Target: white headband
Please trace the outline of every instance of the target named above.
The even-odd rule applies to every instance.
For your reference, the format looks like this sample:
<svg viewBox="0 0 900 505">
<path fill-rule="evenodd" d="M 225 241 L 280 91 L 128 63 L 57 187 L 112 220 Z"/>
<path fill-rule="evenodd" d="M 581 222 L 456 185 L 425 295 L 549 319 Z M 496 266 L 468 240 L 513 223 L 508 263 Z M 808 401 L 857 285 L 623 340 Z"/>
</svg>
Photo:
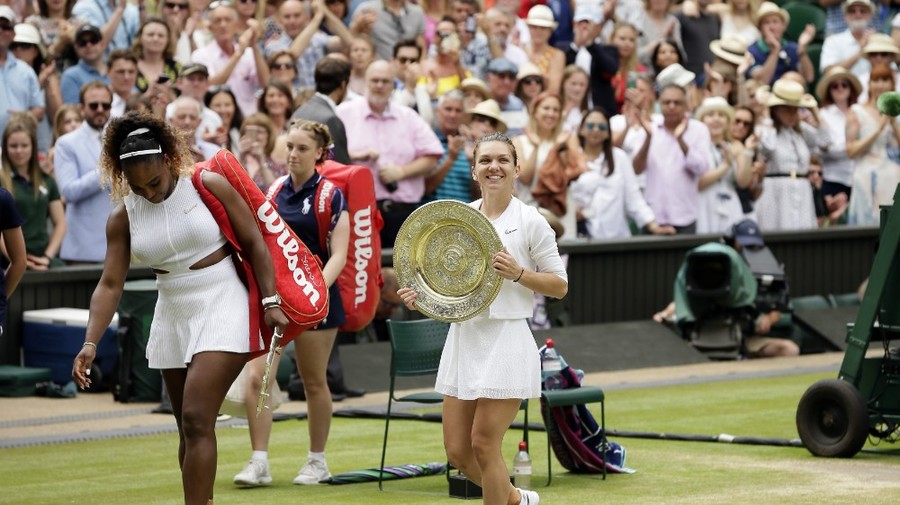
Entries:
<svg viewBox="0 0 900 505">
<path fill-rule="evenodd" d="M 140 156 L 155 154 L 161 154 L 162 152 L 161 146 L 154 149 L 148 149 L 124 153 L 119 156 L 119 159 L 122 160 L 133 157 Z M 150 131 L 149 129 L 144 127 L 145 128 L 139 128 L 133 131 L 126 136 L 129 137 L 146 133 Z"/>
</svg>

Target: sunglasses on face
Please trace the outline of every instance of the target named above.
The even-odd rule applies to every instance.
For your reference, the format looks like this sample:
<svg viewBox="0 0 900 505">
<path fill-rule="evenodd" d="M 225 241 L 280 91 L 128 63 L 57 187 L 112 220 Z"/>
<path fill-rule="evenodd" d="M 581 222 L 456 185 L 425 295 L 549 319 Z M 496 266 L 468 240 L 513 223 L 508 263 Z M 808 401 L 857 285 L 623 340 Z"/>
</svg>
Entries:
<svg viewBox="0 0 900 505">
<path fill-rule="evenodd" d="M 164 7 L 171 10 L 186 10 L 189 8 L 189 4 L 185 3 L 169 2 L 165 2 Z"/>
<path fill-rule="evenodd" d="M 839 82 L 835 82 L 830 85 L 828 89 L 838 89 L 849 88 L 850 86 L 848 82 L 840 81 Z"/>
<path fill-rule="evenodd" d="M 76 46 L 81 47 L 85 47 L 89 45 L 95 45 L 100 43 L 100 39 L 98 38 L 83 38 L 76 41 Z"/>
<path fill-rule="evenodd" d="M 499 79 L 504 80 L 508 80 L 512 81 L 516 80 L 516 75 L 512 73 L 498 73 L 500 74 L 495 74 Z"/>
<path fill-rule="evenodd" d="M 237 0 L 240 2 L 238 3 L 247 4 L 252 3 L 256 3 L 257 0 Z"/>
<path fill-rule="evenodd" d="M 216 86 L 211 86 L 208 90 L 209 94 L 213 95 L 217 94 L 221 92 L 231 92 L 230 87 L 227 85 L 214 85 Z"/>
<path fill-rule="evenodd" d="M 396 59 L 401 65 L 405 65 L 415 63 L 419 60 L 415 58 L 400 57 Z"/>
<path fill-rule="evenodd" d="M 735 118 L 734 123 L 738 125 L 750 126 L 752 125 L 752 121 L 747 119 Z"/>
<path fill-rule="evenodd" d="M 602 132 L 608 131 L 609 126 L 605 123 L 585 123 L 585 129 L 589 131 L 598 130 Z"/>
<path fill-rule="evenodd" d="M 344 2 L 344 0 L 326 0 L 326 5 L 343 4 Z"/>
<path fill-rule="evenodd" d="M 9 49 L 14 51 L 19 50 L 25 50 L 33 48 L 37 48 L 37 46 L 33 44 L 25 43 L 12 43 L 9 47 Z"/>
<path fill-rule="evenodd" d="M 98 111 L 98 109 L 103 109 L 101 110 L 107 111 L 111 110 L 111 102 L 91 102 L 86 105 L 93 111 Z"/>
<path fill-rule="evenodd" d="M 281 62 L 283 63 L 273 63 L 270 68 L 274 70 L 289 70 L 296 67 L 291 63 L 287 63 Z"/>
<path fill-rule="evenodd" d="M 523 86 L 524 85 L 543 84 L 543 78 L 539 76 L 530 76 L 522 79 Z"/>
<path fill-rule="evenodd" d="M 14 31 L 14 25 L 12 24 L 4 23 L 0 23 L 0 31 Z"/>
<path fill-rule="evenodd" d="M 224 7 L 233 8 L 235 4 L 230 0 L 217 0 L 213 2 L 208 5 L 208 11 L 214 10 L 220 7 Z"/>
<path fill-rule="evenodd" d="M 487 123 L 491 125 L 491 127 L 496 128 L 497 124 L 497 121 L 489 117 L 476 114 L 473 114 L 471 118 L 471 122 L 480 122 Z"/>
</svg>

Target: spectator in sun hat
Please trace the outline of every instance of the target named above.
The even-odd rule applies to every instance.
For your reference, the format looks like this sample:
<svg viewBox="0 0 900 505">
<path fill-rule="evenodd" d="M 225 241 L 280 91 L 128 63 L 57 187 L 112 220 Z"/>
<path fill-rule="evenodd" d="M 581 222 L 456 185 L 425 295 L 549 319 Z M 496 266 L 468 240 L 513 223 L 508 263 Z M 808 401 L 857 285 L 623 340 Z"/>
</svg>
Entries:
<svg viewBox="0 0 900 505">
<path fill-rule="evenodd" d="M 834 66 L 840 66 L 859 76 L 869 71 L 870 65 L 863 52 L 870 35 L 875 32 L 867 27 L 873 16 L 873 4 L 871 0 L 845 0 L 842 5 L 843 13 L 847 26 L 846 30 L 829 35 L 825 40 L 822 48 L 819 65 L 823 73 Z"/>
<path fill-rule="evenodd" d="M 466 109 L 470 109 L 482 101 L 492 98 L 492 95 L 485 82 L 477 77 L 470 77 L 463 80 L 460 86 L 460 90 L 464 93 L 464 104 Z"/>
<path fill-rule="evenodd" d="M 550 8 L 540 4 L 532 7 L 529 11 L 526 20 L 531 36 L 531 41 L 526 49 L 530 62 L 534 64 L 546 78 L 545 89 L 559 94 L 562 75 L 566 62 L 565 53 L 550 44 L 550 38 L 553 31 L 558 25 Z"/>
<path fill-rule="evenodd" d="M 797 42 L 788 41 L 783 38 L 790 18 L 788 12 L 772 2 L 763 2 L 757 11 L 756 23 L 761 34 L 761 38 L 747 48 L 752 55 L 755 63 L 747 70 L 747 77 L 764 84 L 772 84 L 785 73 L 792 70 L 800 72 L 807 82 L 811 82 L 814 77 L 814 69 L 806 49 L 812 41 L 816 34 L 814 25 L 808 24 L 799 37 Z"/>
<path fill-rule="evenodd" d="M 856 105 L 862 89 L 861 84 L 855 75 L 840 66 L 832 66 L 821 78 L 815 88 L 820 107 L 820 118 L 829 130 L 831 142 L 828 150 L 822 154 L 822 193 L 827 198 L 831 198 L 843 192 L 845 201 L 851 195 L 850 188 L 856 163 L 848 156 L 846 145 L 846 136 L 847 116 L 851 108 Z"/>
<path fill-rule="evenodd" d="M 137 4 L 131 2 L 111 0 L 77 0 L 72 10 L 72 15 L 96 27 L 113 30 L 112 35 L 107 42 L 106 51 L 109 52 L 116 49 L 130 49 L 135 42 L 140 24 L 140 12 Z M 112 22 L 116 19 L 120 19 L 116 25 Z"/>
<path fill-rule="evenodd" d="M 716 58 L 734 66 L 739 66 L 744 60 L 747 50 L 748 43 L 742 36 L 735 34 L 731 34 L 711 42 L 709 46 L 711 52 Z"/>
<path fill-rule="evenodd" d="M 0 83 L 5 91 L 0 93 L 0 132 L 4 129 L 11 113 L 17 111 L 29 111 L 39 122 L 45 115 L 45 98 L 40 86 L 37 75 L 29 65 L 15 57 L 10 48 L 15 37 L 15 13 L 9 6 L 3 5 L 0 8 L 0 69 Z"/>
<path fill-rule="evenodd" d="M 892 37 L 884 34 L 875 33 L 869 36 L 866 44 L 863 49 L 864 56 L 869 62 L 871 66 L 881 64 L 885 64 L 890 66 L 894 72 L 897 86 L 896 90 L 900 91 L 900 76 L 895 65 L 895 61 L 900 54 L 900 50 Z M 859 99 L 859 103 L 865 103 L 868 99 L 868 94 L 869 70 L 861 75 L 858 75 L 862 88 Z"/>
<path fill-rule="evenodd" d="M 59 77 L 55 68 L 49 65 L 45 69 L 46 52 L 38 30 L 34 25 L 27 23 L 20 23 L 15 26 L 15 36 L 9 47 L 11 54 L 21 62 L 28 64 L 38 76 L 38 82 L 45 100 L 46 109 L 56 111 L 61 104 Z M 37 148 L 39 153 L 46 153 L 50 146 L 52 136 L 50 119 L 46 113 L 37 123 Z"/>
<path fill-rule="evenodd" d="M 811 153 L 830 145 L 830 136 L 826 127 L 819 121 L 816 100 L 810 95 L 806 94 L 803 85 L 787 79 L 780 79 L 773 84 L 766 103 L 770 118 L 763 121 L 759 133 L 759 154 L 768 161 L 762 191 L 755 206 L 760 227 L 765 230 L 788 230 L 817 228 L 817 223 L 810 185 L 806 178 Z M 801 120 L 800 109 L 806 109 L 810 112 L 811 122 Z"/>
<path fill-rule="evenodd" d="M 518 67 L 506 58 L 496 58 L 487 66 L 487 82 L 489 90 L 494 99 L 498 103 L 505 121 L 511 131 L 510 135 L 515 135 L 524 131 L 528 118 L 528 112 L 523 101 L 517 97 L 514 93 L 518 71 Z"/>
</svg>

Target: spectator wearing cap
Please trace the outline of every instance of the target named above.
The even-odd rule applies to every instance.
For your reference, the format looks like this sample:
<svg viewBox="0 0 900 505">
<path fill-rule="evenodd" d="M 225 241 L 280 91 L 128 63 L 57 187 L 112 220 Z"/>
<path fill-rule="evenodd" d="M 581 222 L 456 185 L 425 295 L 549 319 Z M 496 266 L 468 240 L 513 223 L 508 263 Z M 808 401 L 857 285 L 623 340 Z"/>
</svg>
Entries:
<svg viewBox="0 0 900 505">
<path fill-rule="evenodd" d="M 441 142 L 444 152 L 443 156 L 438 160 L 436 169 L 425 178 L 425 200 L 448 199 L 456 200 L 468 203 L 474 200 L 471 189 L 472 176 L 471 169 L 473 163 L 465 149 L 467 139 L 461 127 L 464 116 L 464 96 L 460 90 L 451 90 L 439 98 L 436 110 L 437 127 L 433 130 Z"/>
<path fill-rule="evenodd" d="M 894 79 L 897 86 L 895 90 L 900 92 L 900 76 L 894 63 L 900 53 L 900 50 L 892 37 L 883 34 L 875 33 L 869 36 L 866 44 L 863 49 L 864 56 L 869 63 L 871 67 L 880 64 L 886 64 L 894 70 Z M 862 87 L 858 102 L 865 103 L 868 101 L 868 85 L 870 78 L 869 71 L 867 71 L 858 77 Z"/>
<path fill-rule="evenodd" d="M 37 122 L 37 148 L 39 153 L 46 153 L 50 147 L 52 136 L 50 120 L 62 104 L 59 76 L 54 65 L 45 65 L 47 55 L 37 28 L 33 25 L 26 23 L 20 23 L 15 26 L 15 36 L 9 47 L 11 54 L 21 61 L 29 65 L 38 76 L 38 82 L 43 92 L 46 113 Z"/>
<path fill-rule="evenodd" d="M 846 147 L 846 135 L 847 115 L 856 103 L 863 88 L 857 77 L 840 66 L 832 66 L 821 78 L 816 87 L 816 94 L 820 107 L 820 119 L 828 129 L 831 143 L 827 151 L 822 154 L 822 192 L 825 198 L 833 198 L 842 193 L 845 201 L 850 197 L 852 180 L 855 169 L 855 162 L 848 155 Z"/>
<path fill-rule="evenodd" d="M 317 62 L 315 70 L 316 93 L 313 97 L 293 113 L 291 119 L 305 119 L 319 122 L 327 126 L 332 138 L 334 146 L 333 150 L 334 160 L 340 163 L 350 164 L 351 160 L 347 150 L 347 135 L 345 126 L 337 114 L 337 106 L 343 102 L 347 94 L 351 68 L 349 62 L 331 57 L 327 57 Z"/>
<path fill-rule="evenodd" d="M 347 129 L 348 149 L 352 163 L 369 167 L 375 180 L 376 198 L 385 223 L 381 233 L 383 247 L 392 247 L 399 229 L 403 222 L 419 205 L 424 195 L 425 176 L 433 170 L 437 161 L 444 153 L 441 143 L 428 124 L 410 108 L 391 104 L 390 99 L 393 87 L 393 73 L 389 62 L 376 60 L 366 70 L 367 93 L 364 99 L 351 100 L 338 106 L 337 113 Z"/>
<path fill-rule="evenodd" d="M 500 107 L 505 122 L 510 130 L 510 135 L 516 135 L 523 132 L 528 120 L 528 112 L 523 101 L 514 94 L 518 69 L 516 65 L 506 58 L 496 58 L 487 66 L 487 84 L 491 94 Z"/>
<path fill-rule="evenodd" d="M 526 19 L 531 37 L 531 41 L 526 50 L 530 61 L 535 65 L 545 77 L 547 90 L 559 94 L 562 72 L 566 64 L 566 58 L 563 52 L 550 44 L 550 37 L 558 25 L 550 8 L 545 5 L 538 4 L 531 8 Z"/>
<path fill-rule="evenodd" d="M 108 43 L 105 49 L 109 51 L 117 49 L 130 49 L 136 41 L 140 20 L 140 14 L 137 4 L 119 0 L 77 0 L 72 10 L 72 15 L 93 26 L 102 28 L 103 37 Z"/>
<path fill-rule="evenodd" d="M 688 116 L 688 95 L 684 87 L 671 83 L 660 88 L 658 101 L 662 117 L 650 120 L 640 119 L 646 134 L 644 142 L 634 157 L 634 169 L 637 174 L 646 174 L 645 197 L 653 211 L 659 224 L 673 226 L 679 234 L 695 234 L 698 211 L 698 184 L 700 179 L 709 169 L 709 154 L 712 149 L 709 130 L 704 124 Z"/>
<path fill-rule="evenodd" d="M 219 145 L 223 145 L 227 142 L 224 136 L 228 134 L 224 127 L 222 119 L 216 112 L 204 105 L 204 99 L 207 92 L 210 88 L 209 72 L 206 66 L 201 63 L 192 63 L 182 67 L 176 86 L 181 92 L 180 96 L 194 98 L 201 106 L 200 126 L 196 128 L 197 140 L 202 140 Z M 166 112 L 168 116 L 174 113 L 175 102 L 168 104 Z"/>
<path fill-rule="evenodd" d="M 811 186 L 806 178 L 811 153 L 828 147 L 830 140 L 827 129 L 818 119 L 817 104 L 813 97 L 805 93 L 803 85 L 786 79 L 780 79 L 774 84 L 767 100 L 769 118 L 762 121 L 762 126 L 759 130 L 759 153 L 767 162 L 762 192 L 755 206 L 759 225 L 764 230 L 788 230 L 817 228 L 817 224 Z M 800 119 L 800 108 L 806 108 L 816 126 Z"/>
<path fill-rule="evenodd" d="M 54 174 L 61 193 L 66 202 L 67 233 L 62 242 L 59 257 L 70 264 L 89 263 L 99 263 L 104 260 L 106 252 L 106 239 L 105 226 L 112 207 L 110 196 L 100 183 L 99 162 L 102 133 L 109 119 L 112 105 L 112 92 L 103 81 L 91 81 L 82 87 L 79 98 L 80 108 L 83 121 L 80 127 L 60 137 L 55 144 L 54 157 Z"/>
<path fill-rule="evenodd" d="M 93 25 L 85 24 L 76 31 L 75 40 L 75 52 L 79 59 L 75 65 L 68 68 L 63 72 L 60 81 L 63 103 L 79 103 L 79 96 L 81 88 L 86 83 L 98 80 L 108 84 L 107 66 L 105 62 L 103 38 L 100 29 Z"/>
<path fill-rule="evenodd" d="M 369 0 L 359 5 L 354 13 L 354 18 L 374 14 L 375 20 L 367 28 L 378 59 L 387 60 L 391 59 L 393 49 L 397 42 L 406 39 L 415 39 L 421 47 L 425 47 L 424 35 L 425 31 L 425 16 L 423 10 L 417 5 L 406 0 Z"/>
<path fill-rule="evenodd" d="M 280 51 L 288 51 L 296 61 L 297 75 L 295 82 L 290 84 L 297 88 L 315 88 L 314 70 L 316 63 L 327 54 L 326 48 L 330 36 L 322 30 L 323 24 L 348 47 L 353 37 L 349 30 L 337 16 L 328 8 L 316 8 L 317 3 L 294 0 L 286 0 L 278 8 L 278 24 L 281 30 L 265 41 L 265 54 L 267 58 Z"/>
<path fill-rule="evenodd" d="M 815 3 L 822 7 L 825 11 L 826 15 L 825 36 L 827 37 L 845 31 L 848 27 L 847 19 L 844 14 L 844 4 L 845 0 L 816 0 Z M 885 2 L 873 2 L 873 15 L 869 22 L 869 28 L 877 32 L 881 32 L 885 30 L 887 22 L 896 10 L 895 4 L 889 0 Z"/>
<path fill-rule="evenodd" d="M 614 2 L 606 2 L 602 10 L 598 7 L 580 5 L 577 9 L 574 17 L 575 25 L 575 39 L 566 52 L 566 61 L 570 64 L 576 64 L 587 72 L 591 76 L 590 83 L 590 96 L 593 104 L 608 111 L 618 111 L 612 82 L 619 68 L 619 55 L 617 47 L 613 45 L 608 45 L 598 42 L 604 27 L 613 16 Z"/>
<path fill-rule="evenodd" d="M 482 27 L 487 38 L 493 59 L 504 58 L 518 66 L 525 63 L 529 58 L 526 52 L 515 44 L 509 44 L 509 38 L 516 18 L 514 14 L 500 7 L 494 7 L 487 10 L 484 15 Z M 491 72 L 485 68 L 485 73 Z"/>
<path fill-rule="evenodd" d="M 871 0 L 846 0 L 842 5 L 844 17 L 848 28 L 841 32 L 830 35 L 825 39 L 820 56 L 820 69 L 823 74 L 835 66 L 840 66 L 858 76 L 865 74 L 871 69 L 870 64 L 864 56 L 863 50 L 869 38 L 875 31 L 867 27 L 873 16 L 873 5 Z"/>
<path fill-rule="evenodd" d="M 209 11 L 208 16 L 214 41 L 203 47 L 199 48 L 192 53 L 192 62 L 205 63 L 210 74 L 209 81 L 211 85 L 228 84 L 238 101 L 238 105 L 245 117 L 255 113 L 257 109 L 257 91 L 269 81 L 269 71 L 264 56 L 257 43 L 257 32 L 251 28 L 244 30 L 236 40 L 238 13 L 231 3 L 213 2 L 214 7 Z"/>
<path fill-rule="evenodd" d="M 686 12 L 684 8 L 675 15 L 680 24 L 680 30 L 681 39 L 686 56 L 685 67 L 694 73 L 702 79 L 704 72 L 704 64 L 711 63 L 713 59 L 709 46 L 712 41 L 720 38 L 721 30 L 721 20 L 717 14 L 709 11 L 710 0 L 696 0 L 697 12 Z"/>
<path fill-rule="evenodd" d="M 666 87 L 673 84 L 683 89 L 687 95 L 687 102 L 686 107 L 689 115 L 693 110 L 700 99 L 696 84 L 696 75 L 679 64 L 675 63 L 666 67 L 658 73 L 654 82 L 654 86 L 656 90 L 661 90 Z"/>
<path fill-rule="evenodd" d="M 4 130 L 8 121 L 11 112 L 22 111 L 29 111 L 37 121 L 43 120 L 45 113 L 45 96 L 41 89 L 38 78 L 34 70 L 25 62 L 18 59 L 9 49 L 15 37 L 15 13 L 9 6 L 3 5 L 0 8 L 0 84 L 4 90 L 0 95 L 0 131 Z"/>
<path fill-rule="evenodd" d="M 798 71 L 808 83 L 814 79 L 814 68 L 807 52 L 807 47 L 816 35 L 815 26 L 809 23 L 799 37 L 797 42 L 788 41 L 783 38 L 789 19 L 789 13 L 774 3 L 766 1 L 762 3 L 757 11 L 757 26 L 761 33 L 761 38 L 749 46 L 748 50 L 754 58 L 754 62 L 747 72 L 747 76 L 763 84 L 772 84 L 788 71 Z"/>
<path fill-rule="evenodd" d="M 134 53 L 127 49 L 125 50 L 115 50 L 110 53 L 109 64 L 109 82 L 110 88 L 113 94 L 112 107 L 110 117 L 113 118 L 124 115 L 127 102 L 136 94 L 137 66 L 137 58 Z"/>
</svg>

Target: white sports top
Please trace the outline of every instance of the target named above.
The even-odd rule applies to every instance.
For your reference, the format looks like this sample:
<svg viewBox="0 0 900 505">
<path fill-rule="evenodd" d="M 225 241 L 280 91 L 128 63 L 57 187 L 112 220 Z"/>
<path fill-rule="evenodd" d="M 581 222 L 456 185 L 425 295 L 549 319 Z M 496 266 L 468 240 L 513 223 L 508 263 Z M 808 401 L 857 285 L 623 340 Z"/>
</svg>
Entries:
<svg viewBox="0 0 900 505">
<path fill-rule="evenodd" d="M 189 179 L 180 177 L 173 193 L 161 203 L 155 204 L 133 193 L 125 197 L 124 202 L 128 216 L 131 235 L 131 251 L 135 258 L 157 270 L 162 270 L 172 273 L 181 273 L 189 271 L 189 267 L 222 247 L 227 242 L 218 224 Z"/>
</svg>

